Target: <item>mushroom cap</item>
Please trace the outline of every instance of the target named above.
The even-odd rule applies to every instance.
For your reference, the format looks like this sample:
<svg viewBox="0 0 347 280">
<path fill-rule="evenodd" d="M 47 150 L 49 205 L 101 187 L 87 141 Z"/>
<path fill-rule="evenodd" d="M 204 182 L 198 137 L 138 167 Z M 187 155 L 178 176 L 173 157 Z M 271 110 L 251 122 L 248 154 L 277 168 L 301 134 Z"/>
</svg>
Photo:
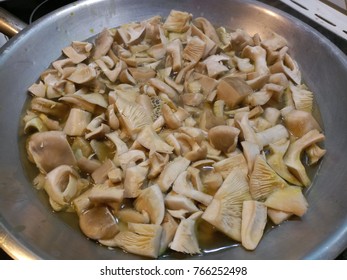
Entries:
<svg viewBox="0 0 347 280">
<path fill-rule="evenodd" d="M 238 139 L 238 136 L 240 132 L 240 130 L 235 127 L 224 125 L 219 125 L 221 126 L 216 126 L 212 128 L 208 131 L 208 137 L 210 142 L 212 146 L 218 150 L 220 150 L 225 153 L 233 152 L 235 150 Z"/>
<path fill-rule="evenodd" d="M 66 133 L 59 131 L 47 131 L 45 132 L 39 132 L 34 134 L 30 137 L 27 145 L 27 149 L 29 156 L 35 163 L 42 173 L 47 173 L 59 166 L 62 165 L 76 166 L 77 164 L 75 157 L 71 148 L 66 138 Z"/>
<path fill-rule="evenodd" d="M 137 198 L 134 203 L 135 207 L 136 210 L 141 211 L 146 211 L 148 214 L 150 218 L 151 223 L 159 225 L 162 223 L 165 213 L 165 208 L 163 195 L 158 185 L 155 184 L 142 190 Z"/>
<path fill-rule="evenodd" d="M 95 240 L 104 239 L 110 239 L 114 237 L 119 231 L 118 226 L 114 217 L 110 211 L 106 206 L 96 206 L 80 214 L 79 219 L 79 224 L 80 228 L 85 235 L 90 238 Z"/>
<path fill-rule="evenodd" d="M 225 104 L 232 108 L 241 103 L 246 97 L 247 96 L 253 92 L 252 88 L 242 79 L 238 77 L 229 77 L 222 79 L 219 83 L 217 87 L 217 99 L 225 100 Z"/>
</svg>

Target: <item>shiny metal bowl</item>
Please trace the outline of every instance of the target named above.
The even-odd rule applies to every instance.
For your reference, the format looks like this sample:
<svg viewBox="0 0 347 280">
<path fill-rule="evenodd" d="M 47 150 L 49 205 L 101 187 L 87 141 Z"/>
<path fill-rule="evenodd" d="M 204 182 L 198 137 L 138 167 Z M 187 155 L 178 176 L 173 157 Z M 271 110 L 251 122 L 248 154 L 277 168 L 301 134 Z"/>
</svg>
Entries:
<svg viewBox="0 0 347 280">
<path fill-rule="evenodd" d="M 199 256 L 180 256 L 184 258 L 203 259 L 330 259 L 336 257 L 347 245 L 347 63 L 346 56 L 324 37 L 305 24 L 280 11 L 262 4 L 250 1 L 232 0 L 211 1 L 207 0 L 172 0 L 168 1 L 152 0 L 143 1 L 135 0 L 94 0 L 90 1 L 79 1 L 46 16 L 24 30 L 1 49 L 0 64 L 0 129 L 1 133 L 0 156 L 0 246 L 14 258 L 47 259 L 139 259 L 140 257 L 117 250 L 108 250 L 85 238 L 68 215 L 54 214 L 46 201 L 43 193 L 39 193 L 32 188 L 26 166 L 22 133 L 20 129 L 22 111 L 27 97 L 26 90 L 49 64 L 60 55 L 61 49 L 74 40 L 84 40 L 98 33 L 105 27 L 114 27 L 130 21 L 139 21 L 158 14 L 166 17 L 171 9 L 190 11 L 195 17 L 204 16 L 217 26 L 225 26 L 232 29 L 241 28 L 252 34 L 257 33 L 264 37 L 271 31 L 277 32 L 288 40 L 292 56 L 297 60 L 302 71 L 305 82 L 316 95 L 316 100 L 319 106 L 326 138 L 325 145 L 327 152 L 307 194 L 310 207 L 308 213 L 300 220 L 291 220 L 267 232 L 256 250 L 251 252 L 238 247 L 222 250 Z M 167 258 L 176 257 L 170 254 Z"/>
</svg>

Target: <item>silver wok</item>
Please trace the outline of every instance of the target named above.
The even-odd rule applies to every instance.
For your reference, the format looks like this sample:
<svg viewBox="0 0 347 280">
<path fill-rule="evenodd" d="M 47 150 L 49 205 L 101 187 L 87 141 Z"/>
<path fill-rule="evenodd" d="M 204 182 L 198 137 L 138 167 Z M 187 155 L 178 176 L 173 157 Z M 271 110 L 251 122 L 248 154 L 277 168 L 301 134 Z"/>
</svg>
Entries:
<svg viewBox="0 0 347 280">
<path fill-rule="evenodd" d="M 250 34 L 258 33 L 263 37 L 273 30 L 288 39 L 292 56 L 297 60 L 302 71 L 305 82 L 316 95 L 326 137 L 325 146 L 328 152 L 323 160 L 308 192 L 309 212 L 300 220 L 288 221 L 266 233 L 263 239 L 255 251 L 250 252 L 238 247 L 220 250 L 199 256 L 179 256 L 180 258 L 203 259 L 334 259 L 347 245 L 347 58 L 342 52 L 323 36 L 305 24 L 278 10 L 254 1 L 228 0 L 213 1 L 205 0 L 172 0 L 168 1 L 154 0 L 91 0 L 74 3 L 48 15 L 23 30 L 1 49 L 0 60 L 0 228 L 0 245 L 12 258 L 47 259 L 139 259 L 140 257 L 117 250 L 108 250 L 85 238 L 78 229 L 75 222 L 65 215 L 52 212 L 43 194 L 36 191 L 31 185 L 24 153 L 21 117 L 27 97 L 27 89 L 50 64 L 49 63 L 60 56 L 62 48 L 70 44 L 71 40 L 84 40 L 95 35 L 105 27 L 114 27 L 130 21 L 140 21 L 154 15 L 167 16 L 171 9 L 189 11 L 195 16 L 204 16 L 216 25 L 244 29 Z M 177 258 L 177 255 L 169 255 L 165 258 Z"/>
</svg>

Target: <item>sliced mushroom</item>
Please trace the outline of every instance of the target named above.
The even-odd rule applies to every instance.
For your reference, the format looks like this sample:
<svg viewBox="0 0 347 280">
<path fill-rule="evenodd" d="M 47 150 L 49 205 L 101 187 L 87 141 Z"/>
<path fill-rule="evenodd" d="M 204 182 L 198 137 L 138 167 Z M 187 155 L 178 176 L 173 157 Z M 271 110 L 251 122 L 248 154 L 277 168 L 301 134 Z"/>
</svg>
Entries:
<svg viewBox="0 0 347 280">
<path fill-rule="evenodd" d="M 180 157 L 176 157 L 173 161 L 171 161 L 167 164 L 162 172 L 159 176 L 157 183 L 160 187 L 160 189 L 164 192 L 168 191 L 171 186 L 179 175 L 180 174 L 186 170 L 190 164 L 190 161 L 184 157 L 178 156 Z"/>
<path fill-rule="evenodd" d="M 250 177 L 250 192 L 254 200 L 258 200 L 262 201 L 268 197 L 274 190 L 278 189 L 282 189 L 288 185 L 281 177 L 276 174 L 274 170 L 269 166 L 261 155 L 258 155 L 255 161 L 253 171 Z"/>
<path fill-rule="evenodd" d="M 190 21 L 192 17 L 192 15 L 186 12 L 183 12 L 175 10 L 171 10 L 170 13 L 167 18 L 163 25 L 164 29 L 170 32 L 174 32 L 181 33 L 186 32 L 189 28 Z"/>
<path fill-rule="evenodd" d="M 45 183 L 44 188 L 48 195 L 50 199 L 51 204 L 56 211 L 59 211 L 69 207 L 72 201 L 78 194 L 80 190 L 78 184 L 79 175 L 73 168 L 67 165 L 60 165 L 52 170 L 47 174 Z"/>
<path fill-rule="evenodd" d="M 193 186 L 187 177 L 189 172 L 185 171 L 178 176 L 173 185 L 173 191 L 177 193 L 185 196 L 191 199 L 199 202 L 205 205 L 206 206 L 208 206 L 212 200 L 212 196 L 211 196 L 200 191 L 194 189 Z"/>
<path fill-rule="evenodd" d="M 202 215 L 202 211 L 193 213 L 189 218 L 180 221 L 178 226 L 173 240 L 169 245 L 172 250 L 180 252 L 189 254 L 193 254 L 200 253 L 200 250 L 197 237 L 196 230 L 196 222 L 198 218 Z"/>
<path fill-rule="evenodd" d="M 142 190 L 137 198 L 134 203 L 135 209 L 138 211 L 146 211 L 150 218 L 151 223 L 158 225 L 162 223 L 165 213 L 165 208 L 163 195 L 158 185 L 155 184 Z"/>
<path fill-rule="evenodd" d="M 321 132 L 321 129 L 319 125 L 312 115 L 312 114 L 305 111 L 297 110 L 294 109 L 284 116 L 284 123 L 285 125 L 292 134 L 297 137 L 301 137 L 305 134 L 311 130 L 316 129 Z"/>
<path fill-rule="evenodd" d="M 107 54 L 107 53 L 110 49 L 113 42 L 113 38 L 109 30 L 105 29 L 98 35 L 98 36 L 95 41 L 95 47 L 93 51 L 93 57 L 95 60 L 98 59 Z"/>
<path fill-rule="evenodd" d="M 161 225 L 163 230 L 162 232 L 160 246 L 159 254 L 161 255 L 162 254 L 165 252 L 169 245 L 172 241 L 176 232 L 178 225 L 178 224 L 175 220 L 169 213 L 165 213 L 164 219 Z"/>
<path fill-rule="evenodd" d="M 225 153 L 229 153 L 235 151 L 238 140 L 238 136 L 240 132 L 240 130 L 234 127 L 223 125 L 221 126 L 216 126 L 210 129 L 208 133 L 208 136 L 209 140 L 213 147 Z"/>
<path fill-rule="evenodd" d="M 29 139 L 27 146 L 27 150 L 30 158 L 36 165 L 42 173 L 47 173 L 57 167 L 63 165 L 76 166 L 76 160 L 73 153 L 71 148 L 66 138 L 65 133 L 58 131 L 48 131 L 46 132 L 41 132 L 33 134 Z"/>
<path fill-rule="evenodd" d="M 248 166 L 245 158 L 243 154 L 241 153 L 240 153 L 219 161 L 213 164 L 213 168 L 214 168 L 216 172 L 220 173 L 224 179 L 228 176 L 230 172 L 237 169 L 238 170 L 245 174 L 249 173 L 248 172 Z"/>
<path fill-rule="evenodd" d="M 278 210 L 287 212 L 292 213 L 300 217 L 304 215 L 308 209 L 308 205 L 307 201 L 302 193 L 302 188 L 295 186 L 288 186 L 282 189 L 278 189 L 271 194 L 266 200 L 264 204 L 268 207 Z"/>
<path fill-rule="evenodd" d="M 266 50 L 260 46 L 253 46 L 247 45 L 242 51 L 242 57 L 252 59 L 250 60 L 254 63 L 256 76 L 260 76 L 268 74 L 270 71 L 267 65 L 266 56 Z"/>
<path fill-rule="evenodd" d="M 137 211 L 131 208 L 123 208 L 117 212 L 117 218 L 121 221 L 125 223 L 135 223 L 146 224 L 150 223 L 150 219 L 147 212 L 144 211 L 140 212 Z"/>
<path fill-rule="evenodd" d="M 217 228 L 217 229 L 236 241 L 241 241 L 241 227 L 242 211 L 243 201 L 251 199 L 247 177 L 248 176 L 237 169 L 233 169 L 229 174 L 214 196 L 212 202 L 208 206 L 202 216 L 202 218 Z"/>
<path fill-rule="evenodd" d="M 66 122 L 64 127 L 64 131 L 67 135 L 72 136 L 81 136 L 83 135 L 88 124 L 90 123 L 91 119 L 91 115 L 89 112 L 76 108 L 72 108 L 70 111 L 69 116 Z"/>
<path fill-rule="evenodd" d="M 267 207 L 261 202 L 253 200 L 243 202 L 242 214 L 241 237 L 242 242 L 242 246 L 248 250 L 254 250 L 257 246 L 262 238 L 267 221 Z"/>
<path fill-rule="evenodd" d="M 302 183 L 296 179 L 293 175 L 288 169 L 284 162 L 283 158 L 289 146 L 290 142 L 289 140 L 283 140 L 269 145 L 270 151 L 270 152 L 267 156 L 267 162 L 272 169 L 284 179 L 288 182 L 294 185 L 301 186 L 302 186 Z"/>
<path fill-rule="evenodd" d="M 103 184 L 96 184 L 91 188 L 89 193 L 88 196 L 89 200 L 95 205 L 111 205 L 109 206 L 117 205 L 117 206 L 123 201 L 124 195 L 124 190 L 117 187 L 111 187 L 107 185 Z M 117 210 L 119 209 L 114 209 Z"/>
<path fill-rule="evenodd" d="M 294 214 L 287 212 L 270 208 L 267 208 L 268 217 L 269 217 L 274 224 L 278 225 L 285 221 L 286 220 L 287 220 Z"/>
<path fill-rule="evenodd" d="M 311 182 L 307 174 L 304 166 L 301 160 L 301 154 L 304 149 L 316 143 L 325 140 L 325 136 L 315 129 L 308 132 L 294 142 L 290 144 L 290 145 L 284 157 L 284 161 L 291 173 L 305 186 L 309 186 Z"/>
<path fill-rule="evenodd" d="M 95 78 L 96 77 L 96 73 L 95 69 L 85 64 L 79 63 L 81 64 L 78 64 L 75 70 L 72 74 L 67 77 L 68 80 L 77 84 L 83 84 L 89 82 Z"/>
<path fill-rule="evenodd" d="M 323 149 L 316 144 L 314 144 L 305 149 L 305 153 L 307 154 L 309 160 L 308 164 L 310 165 L 314 165 L 315 164 L 326 154 L 326 150 L 324 149 Z"/>
<path fill-rule="evenodd" d="M 184 48 L 183 53 L 183 58 L 189 61 L 193 62 L 198 62 L 203 56 L 205 49 L 206 43 L 198 37 L 196 35 L 189 40 L 187 46 Z"/>
<path fill-rule="evenodd" d="M 169 154 L 172 153 L 172 152 L 174 148 L 168 144 L 163 140 L 161 138 L 154 130 L 151 125 L 146 125 L 141 131 L 138 135 L 136 139 L 137 142 L 147 149 L 152 151 L 153 152 L 157 151 L 156 152 Z"/>
<path fill-rule="evenodd" d="M 141 192 L 141 188 L 146 180 L 149 168 L 147 162 L 144 162 L 137 165 L 128 167 L 126 168 L 124 178 L 124 196 L 127 198 L 133 198 L 138 196 Z"/>
<path fill-rule="evenodd" d="M 195 212 L 199 210 L 192 200 L 186 196 L 184 195 L 179 194 L 173 191 L 170 191 L 165 197 L 164 201 L 167 208 L 173 210 L 181 210 L 181 209 L 185 210 L 189 213 L 191 213 Z"/>
<path fill-rule="evenodd" d="M 115 237 L 119 230 L 116 220 L 110 211 L 106 206 L 98 206 L 87 210 L 79 215 L 79 225 L 82 232 L 88 237 L 95 240 L 104 239 L 109 239 Z"/>
<path fill-rule="evenodd" d="M 253 92 L 252 88 L 243 80 L 241 78 L 233 77 L 227 77 L 229 78 L 225 78 L 220 81 L 217 87 L 217 99 L 225 100 L 225 104 L 229 106 L 229 108 L 233 108 L 237 105 L 241 103 L 246 97 L 247 96 Z"/>
</svg>

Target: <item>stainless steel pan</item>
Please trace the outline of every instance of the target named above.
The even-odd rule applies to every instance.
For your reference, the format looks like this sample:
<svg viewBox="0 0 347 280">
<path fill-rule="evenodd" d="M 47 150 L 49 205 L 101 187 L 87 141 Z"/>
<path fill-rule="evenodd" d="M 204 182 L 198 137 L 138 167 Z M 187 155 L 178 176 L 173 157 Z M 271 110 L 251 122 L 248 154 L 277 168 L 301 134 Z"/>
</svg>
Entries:
<svg viewBox="0 0 347 280">
<path fill-rule="evenodd" d="M 108 250 L 83 237 L 75 225 L 63 215 L 53 213 L 42 195 L 32 188 L 23 164 L 22 156 L 23 148 L 21 126 L 21 114 L 27 97 L 26 90 L 38 77 L 41 72 L 55 59 L 60 56 L 61 49 L 69 44 L 73 40 L 84 40 L 98 33 L 105 27 L 113 27 L 131 21 L 139 21 L 158 14 L 166 17 L 171 9 L 190 11 L 195 16 L 204 16 L 216 25 L 245 29 L 249 33 L 259 33 L 262 37 L 271 30 L 283 35 L 289 42 L 292 55 L 298 62 L 302 70 L 305 81 L 314 92 L 321 112 L 326 138 L 325 146 L 328 152 L 322 162 L 318 173 L 308 194 L 309 210 L 302 220 L 290 221 L 268 232 L 254 252 L 248 252 L 239 247 L 222 250 L 202 256 L 184 256 L 188 258 L 233 259 L 330 259 L 336 257 L 347 245 L 347 60 L 345 55 L 320 34 L 301 22 L 282 12 L 259 3 L 250 1 L 232 0 L 211 1 L 207 0 L 176 1 L 140 0 L 94 0 L 90 1 L 80 1 L 57 11 L 43 18 L 21 32 L 1 49 L 0 62 L 0 235 L 0 244 L 13 258 L 50 259 L 135 259 L 139 257 L 116 250 Z"/>
</svg>

